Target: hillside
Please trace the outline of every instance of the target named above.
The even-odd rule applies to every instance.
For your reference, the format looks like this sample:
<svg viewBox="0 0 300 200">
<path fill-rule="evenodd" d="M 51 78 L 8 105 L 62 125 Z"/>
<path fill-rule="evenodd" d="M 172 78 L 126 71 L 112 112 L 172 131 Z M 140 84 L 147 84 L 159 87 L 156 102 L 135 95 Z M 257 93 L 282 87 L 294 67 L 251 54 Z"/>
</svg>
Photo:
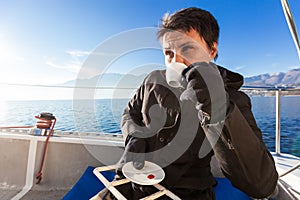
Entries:
<svg viewBox="0 0 300 200">
<path fill-rule="evenodd" d="M 142 82 L 146 75 L 147 74 L 137 75 L 128 74 L 110 73 L 105 73 L 107 74 L 98 75 L 88 79 L 72 80 L 59 85 L 69 86 L 90 87 L 107 87 L 128 88 L 137 88 Z M 268 87 L 300 87 L 300 68 L 296 68 L 298 69 L 293 69 L 286 72 L 281 72 L 270 74 L 272 73 L 267 73 L 255 76 L 249 77 L 245 77 L 243 86 Z"/>
<path fill-rule="evenodd" d="M 293 87 L 299 87 L 300 85 L 300 68 L 296 68 L 298 69 L 293 69 L 286 72 L 273 73 L 273 74 L 268 73 L 250 77 L 246 77 L 244 80 L 244 85 L 247 86 L 273 86 L 288 87 L 286 86 Z"/>
</svg>

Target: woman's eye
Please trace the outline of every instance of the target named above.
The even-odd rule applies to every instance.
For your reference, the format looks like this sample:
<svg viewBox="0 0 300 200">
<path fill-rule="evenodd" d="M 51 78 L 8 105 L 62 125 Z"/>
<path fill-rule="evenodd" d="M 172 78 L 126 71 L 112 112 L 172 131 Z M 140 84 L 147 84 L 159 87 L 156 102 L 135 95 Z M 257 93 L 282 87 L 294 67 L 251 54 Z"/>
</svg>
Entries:
<svg viewBox="0 0 300 200">
<path fill-rule="evenodd" d="M 193 46 L 184 46 L 181 51 L 184 52 L 182 53 L 188 52 L 188 51 L 193 49 Z"/>
</svg>

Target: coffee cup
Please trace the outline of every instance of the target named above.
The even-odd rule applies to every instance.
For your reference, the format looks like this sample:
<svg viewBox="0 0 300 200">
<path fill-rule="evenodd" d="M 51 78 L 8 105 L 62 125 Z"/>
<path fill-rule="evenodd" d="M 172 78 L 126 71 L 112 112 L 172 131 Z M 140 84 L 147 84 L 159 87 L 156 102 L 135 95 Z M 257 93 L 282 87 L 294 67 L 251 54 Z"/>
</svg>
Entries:
<svg viewBox="0 0 300 200">
<path fill-rule="evenodd" d="M 182 71 L 188 67 L 184 64 L 179 62 L 172 62 L 166 66 L 166 79 L 168 84 L 172 87 L 178 88 L 179 87 L 183 87 L 185 80 L 185 79 L 182 75 Z"/>
</svg>

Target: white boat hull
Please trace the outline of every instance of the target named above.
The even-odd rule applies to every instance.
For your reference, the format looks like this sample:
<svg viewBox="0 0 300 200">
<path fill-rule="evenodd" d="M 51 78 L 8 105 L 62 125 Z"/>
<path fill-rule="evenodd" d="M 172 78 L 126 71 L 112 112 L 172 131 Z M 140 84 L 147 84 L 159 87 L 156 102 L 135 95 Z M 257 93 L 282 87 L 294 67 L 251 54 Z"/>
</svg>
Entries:
<svg viewBox="0 0 300 200">
<path fill-rule="evenodd" d="M 62 136 L 58 135 L 50 138 L 42 173 L 42 182 L 36 185 L 35 174 L 39 170 L 43 145 L 46 137 L 29 135 L 21 132 L 13 133 L 1 130 L 0 135 L 0 200 L 17 199 L 40 199 L 41 195 L 45 199 L 61 199 L 72 187 L 78 180 L 88 166 L 92 166 L 97 167 L 105 165 L 111 165 L 117 163 L 122 154 L 123 145 L 123 138 L 109 134 L 85 134 L 84 136 L 66 135 Z M 287 199 L 288 195 L 282 193 L 288 193 L 296 199 L 300 199 L 300 169 L 296 169 L 295 171 L 281 178 L 281 183 L 284 187 L 281 192 L 283 199 Z M 287 154 L 282 154 L 278 155 L 274 153 L 273 154 L 279 174 L 281 174 L 295 165 L 300 162 L 300 158 Z M 212 160 L 212 172 L 217 177 L 223 176 L 215 159 Z"/>
</svg>

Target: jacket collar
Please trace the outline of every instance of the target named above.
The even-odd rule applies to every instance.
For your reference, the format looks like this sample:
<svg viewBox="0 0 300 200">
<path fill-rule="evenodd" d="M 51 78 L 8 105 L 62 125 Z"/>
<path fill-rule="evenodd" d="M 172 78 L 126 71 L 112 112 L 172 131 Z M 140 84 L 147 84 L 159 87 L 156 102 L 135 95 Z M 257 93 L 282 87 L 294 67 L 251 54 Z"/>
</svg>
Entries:
<svg viewBox="0 0 300 200">
<path fill-rule="evenodd" d="M 235 89 L 237 90 L 240 89 L 244 82 L 243 76 L 237 73 L 231 71 L 223 67 L 219 66 L 218 67 L 218 68 L 222 77 L 224 81 L 225 87 Z"/>
</svg>

